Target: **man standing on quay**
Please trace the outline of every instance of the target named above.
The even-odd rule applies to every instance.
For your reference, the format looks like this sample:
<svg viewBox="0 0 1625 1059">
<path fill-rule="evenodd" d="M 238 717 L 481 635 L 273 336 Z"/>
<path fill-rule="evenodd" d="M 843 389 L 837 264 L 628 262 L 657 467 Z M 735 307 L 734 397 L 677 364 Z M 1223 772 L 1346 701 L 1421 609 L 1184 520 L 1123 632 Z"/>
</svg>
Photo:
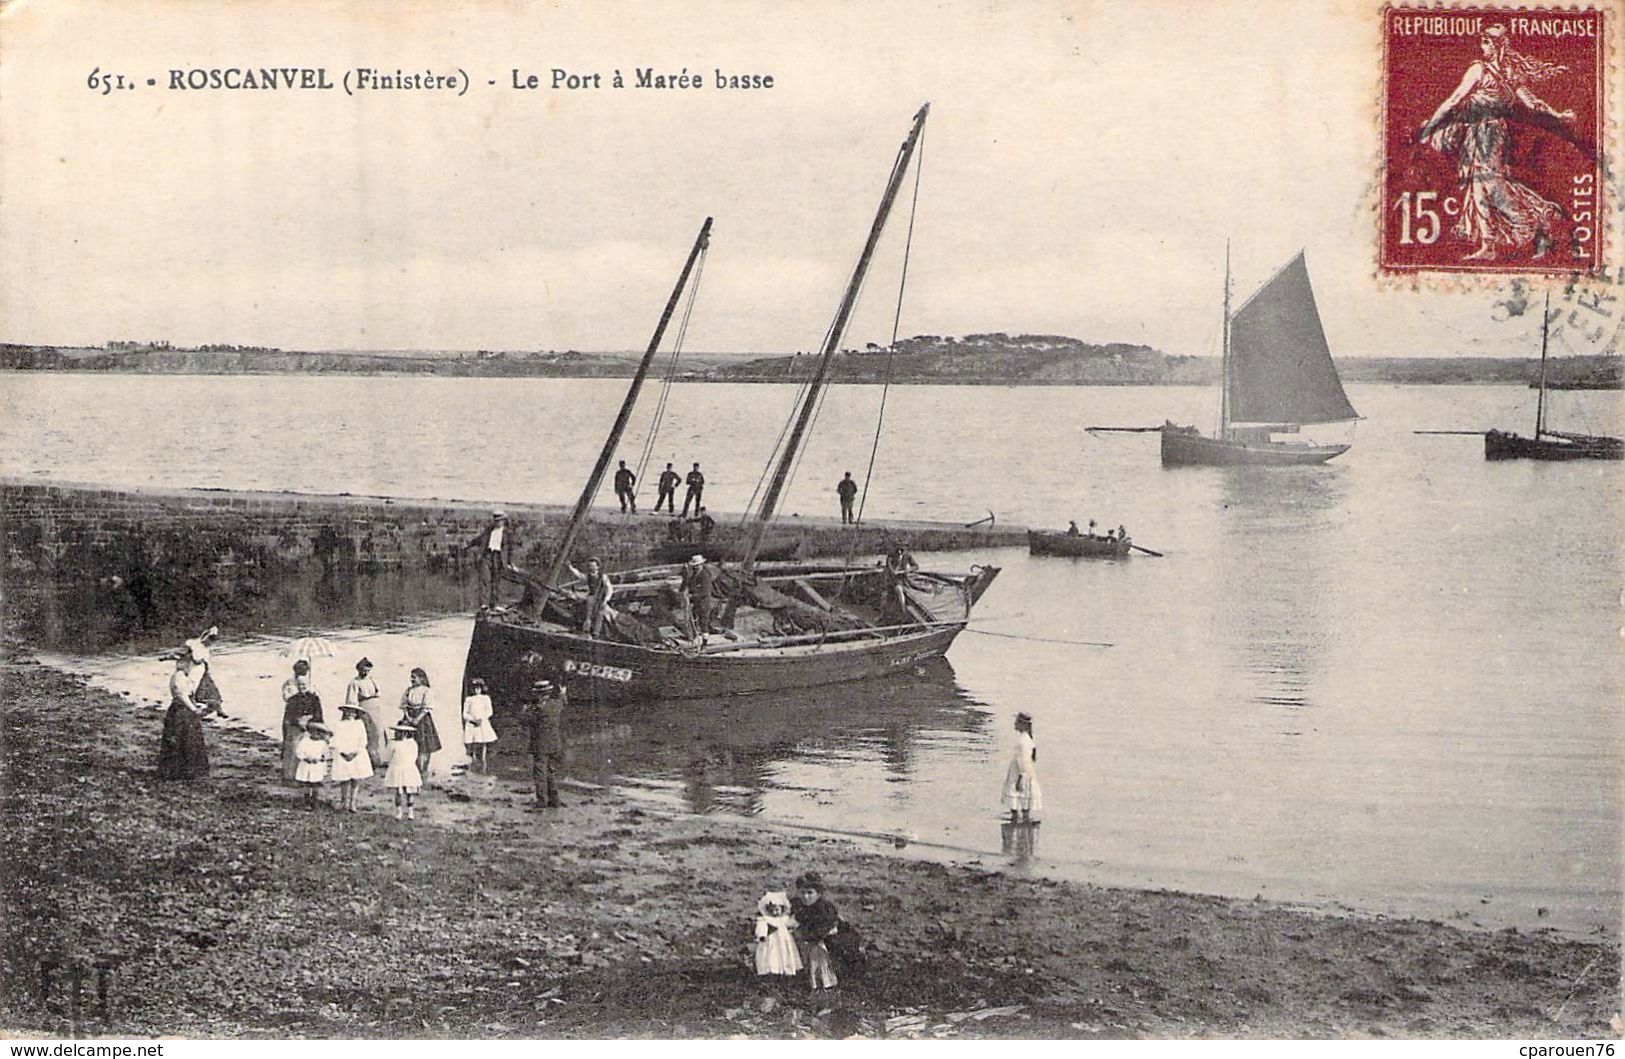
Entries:
<svg viewBox="0 0 1625 1059">
<path fill-rule="evenodd" d="M 858 491 L 856 483 L 851 476 L 851 472 L 847 471 L 837 486 L 837 491 L 840 503 L 842 521 L 843 525 L 855 522 L 854 509 L 854 502 Z"/>
<path fill-rule="evenodd" d="M 682 479 L 673 469 L 673 465 L 668 462 L 665 469 L 658 478 L 658 491 L 655 512 L 659 512 L 663 503 L 666 506 L 668 513 L 675 516 L 675 489 Z"/>
<path fill-rule="evenodd" d="M 614 489 L 620 504 L 621 512 L 626 514 L 630 504 L 630 513 L 637 514 L 635 495 L 633 491 L 636 479 L 634 474 L 626 466 L 625 460 L 621 460 L 614 477 Z"/>
<path fill-rule="evenodd" d="M 705 478 L 700 469 L 700 463 L 694 462 L 692 471 L 686 476 L 686 483 L 687 487 L 682 517 L 688 518 L 691 503 L 697 512 L 701 508 Z"/>
</svg>

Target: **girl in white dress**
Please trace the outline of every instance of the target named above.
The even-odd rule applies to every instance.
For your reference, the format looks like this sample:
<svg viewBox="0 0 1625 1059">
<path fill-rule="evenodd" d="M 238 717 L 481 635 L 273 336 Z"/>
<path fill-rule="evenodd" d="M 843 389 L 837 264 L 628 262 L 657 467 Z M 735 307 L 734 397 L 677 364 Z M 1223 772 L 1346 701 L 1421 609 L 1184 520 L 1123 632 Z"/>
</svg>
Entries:
<svg viewBox="0 0 1625 1059">
<path fill-rule="evenodd" d="M 327 759 L 330 748 L 328 738 L 331 734 L 330 730 L 320 722 L 312 721 L 306 725 L 304 732 L 295 745 L 294 754 L 297 764 L 294 780 L 305 789 L 305 807 L 312 811 L 319 802 L 319 793 L 328 773 Z"/>
<path fill-rule="evenodd" d="M 471 764 L 477 761 L 482 771 L 488 771 L 487 748 L 498 739 L 491 723 L 493 706 L 483 680 L 476 678 L 471 682 L 471 692 L 464 700 L 462 713 L 464 741 Z"/>
<path fill-rule="evenodd" d="M 1010 811 L 1010 823 L 1032 823 L 1032 813 L 1042 810 L 1042 797 L 1036 767 L 1036 746 L 1033 734 L 1033 721 L 1029 714 L 1022 712 L 1016 716 L 1014 727 L 1017 733 L 1012 759 L 1008 768 L 1003 790 L 1004 805 Z"/>
<path fill-rule="evenodd" d="M 793 932 L 798 923 L 790 914 L 790 902 L 787 893 L 780 891 L 765 893 L 758 902 L 755 926 L 755 968 L 758 976 L 796 976 L 802 968 Z"/>
<path fill-rule="evenodd" d="M 404 810 L 405 819 L 415 819 L 413 801 L 423 781 L 417 765 L 418 751 L 415 726 L 403 723 L 392 727 L 393 739 L 391 743 L 389 764 L 384 779 L 385 785 L 393 790 L 396 809 L 396 819 L 402 819 Z"/>
<path fill-rule="evenodd" d="M 332 779 L 339 784 L 340 800 L 340 811 L 358 812 L 355 801 L 359 781 L 374 775 L 368 748 L 368 732 L 364 722 L 365 708 L 356 703 L 345 703 L 341 708 L 341 719 L 336 726 L 332 742 Z"/>
</svg>

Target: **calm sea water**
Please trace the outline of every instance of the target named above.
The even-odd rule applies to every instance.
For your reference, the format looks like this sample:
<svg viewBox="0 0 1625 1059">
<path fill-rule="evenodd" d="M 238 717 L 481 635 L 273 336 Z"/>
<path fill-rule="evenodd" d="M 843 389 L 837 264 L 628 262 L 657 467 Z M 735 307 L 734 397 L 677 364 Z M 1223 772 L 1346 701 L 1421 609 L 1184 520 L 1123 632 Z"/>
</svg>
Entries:
<svg viewBox="0 0 1625 1059">
<path fill-rule="evenodd" d="M 1086 436 L 1089 423 L 1209 422 L 1215 395 L 1199 389 L 920 387 L 892 390 L 868 513 L 966 522 L 979 517 L 1060 526 L 1070 517 L 1120 524 L 1167 557 L 1114 562 L 1032 558 L 1017 549 L 933 557 L 928 566 L 996 562 L 1005 569 L 945 664 L 893 682 L 846 686 L 815 695 L 576 716 L 571 748 L 575 775 L 691 809 L 878 834 L 1016 870 L 1429 916 L 1472 924 L 1619 931 L 1625 670 L 1621 655 L 1623 465 L 1485 463 L 1477 438 L 1413 436 L 1413 428 L 1529 428 L 1535 394 L 1515 387 L 1352 387 L 1350 396 L 1364 415 L 1353 450 L 1326 467 L 1284 470 L 1160 469 L 1154 435 Z M 0 473 L 76 480 L 570 502 L 625 387 L 622 381 L 108 377 L 0 374 Z M 789 386 L 675 386 L 656 459 L 705 465 L 714 510 L 739 510 L 749 498 L 795 394 Z M 855 387 L 831 394 L 784 510 L 830 515 L 841 471 L 864 475 L 881 393 Z M 1035 715 L 1046 812 L 1029 849 L 1000 831 L 998 796 L 1017 710 Z M 428 666 L 441 687 L 455 687 L 470 622 L 457 616 L 404 632 L 335 632 L 341 647 Z M 227 646 L 218 665 L 230 696 L 271 698 L 284 662 L 268 644 Z M 1555 425 L 1622 432 L 1618 394 L 1553 394 Z M 163 668 L 148 660 L 96 662 L 114 684 L 159 695 Z M 622 452 L 635 464 L 656 394 L 650 388 Z M 342 658 L 327 679 L 342 688 Z"/>
</svg>

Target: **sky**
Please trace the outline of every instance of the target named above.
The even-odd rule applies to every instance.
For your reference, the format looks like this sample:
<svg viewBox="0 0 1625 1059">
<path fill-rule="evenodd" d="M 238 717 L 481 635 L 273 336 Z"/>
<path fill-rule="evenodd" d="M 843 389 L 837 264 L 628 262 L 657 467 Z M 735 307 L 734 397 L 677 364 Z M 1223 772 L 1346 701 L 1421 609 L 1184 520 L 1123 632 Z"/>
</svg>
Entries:
<svg viewBox="0 0 1625 1059">
<path fill-rule="evenodd" d="M 686 345 L 695 351 L 778 352 L 816 347 L 830 320 L 914 111 L 930 100 L 900 334 L 1055 333 L 1201 355 L 1217 352 L 1227 241 L 1238 301 L 1303 248 L 1335 356 L 1528 355 L 1539 351 L 1539 319 L 1506 313 L 1503 292 L 1453 281 L 1415 285 L 1375 278 L 1381 41 L 1376 2 L 1086 1 L 569 3 L 95 2 L 10 0 L 0 25 L 0 340 L 60 344 L 156 339 L 330 349 L 635 349 L 644 346 L 702 220 L 715 216 L 714 235 Z M 262 66 L 324 67 L 334 82 L 356 67 L 468 74 L 468 92 L 171 91 L 169 70 Z M 913 184 L 895 212 L 846 344 L 890 339 Z M 700 90 L 634 88 L 637 68 L 702 74 Z M 772 89 L 717 90 L 718 70 L 773 76 Z M 603 77 L 600 89 L 550 89 L 553 68 Z M 102 95 L 86 86 L 92 70 L 129 76 L 138 87 Z M 515 69 L 542 87 L 513 89 Z"/>
</svg>

